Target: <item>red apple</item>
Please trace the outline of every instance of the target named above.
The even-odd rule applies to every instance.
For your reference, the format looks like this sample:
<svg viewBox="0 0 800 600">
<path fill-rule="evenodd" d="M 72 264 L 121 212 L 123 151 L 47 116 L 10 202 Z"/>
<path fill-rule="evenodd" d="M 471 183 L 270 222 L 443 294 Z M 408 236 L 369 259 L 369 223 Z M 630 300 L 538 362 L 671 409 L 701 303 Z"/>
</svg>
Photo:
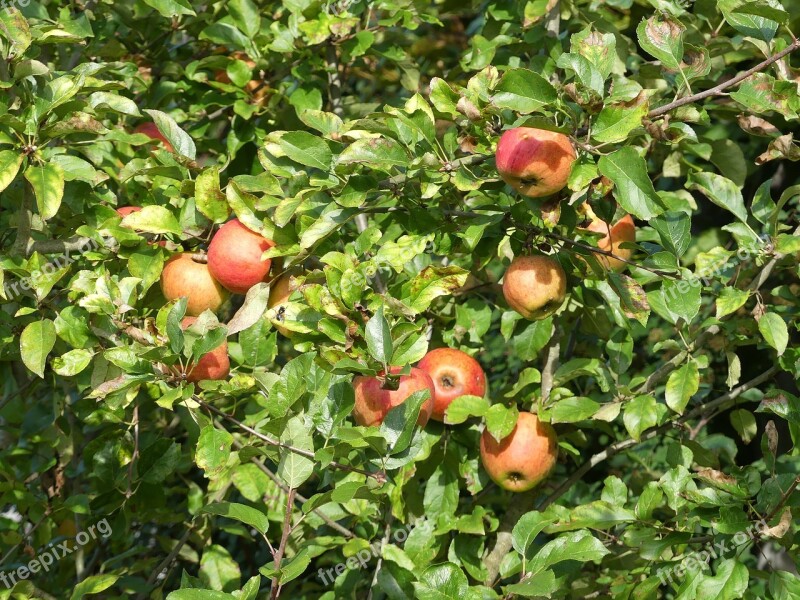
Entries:
<svg viewBox="0 0 800 600">
<path fill-rule="evenodd" d="M 452 401 L 459 396 L 468 395 L 483 397 L 486 391 L 485 374 L 477 360 L 460 350 L 448 348 L 439 348 L 428 352 L 422 360 L 418 363 L 418 367 L 429 374 L 433 381 L 435 390 L 435 399 L 431 418 L 438 421 L 444 421 L 445 411 Z"/>
<path fill-rule="evenodd" d="M 633 219 L 630 215 L 626 215 L 614 224 L 610 225 L 595 216 L 586 229 L 593 232 L 604 234 L 606 236 L 596 241 L 598 249 L 610 252 L 624 260 L 630 260 L 634 252 L 633 248 L 619 248 L 623 243 L 636 241 L 636 231 Z M 594 258 L 607 269 L 617 272 L 623 271 L 627 265 L 625 261 L 599 254 L 593 254 Z"/>
<path fill-rule="evenodd" d="M 556 463 L 558 452 L 557 435 L 552 426 L 539 420 L 533 413 L 521 412 L 517 424 L 509 435 L 499 442 L 485 429 L 480 440 L 481 459 L 485 469 L 493 481 L 505 490 L 517 492 L 528 491 L 540 483 L 549 475 Z"/>
<path fill-rule="evenodd" d="M 250 288 L 258 283 L 268 281 L 271 264 L 271 259 L 261 259 L 263 252 L 274 246 L 274 242 L 248 229 L 236 218 L 222 225 L 212 239 L 208 251 L 208 265 L 214 277 L 229 291 L 238 294 L 245 294 Z"/>
<path fill-rule="evenodd" d="M 181 253 L 170 258 L 164 266 L 161 276 L 161 285 L 163 294 L 167 300 L 173 300 L 183 297 L 187 297 L 187 314 L 191 316 L 198 316 L 207 309 L 215 311 L 224 303 L 228 295 L 224 288 L 213 278 L 207 264 L 194 261 L 189 253 Z"/>
<path fill-rule="evenodd" d="M 141 133 L 155 140 L 159 140 L 167 151 L 174 152 L 174 149 L 157 127 L 155 123 L 151 122 L 147 122 L 141 124 L 135 128 L 134 133 Z"/>
<path fill-rule="evenodd" d="M 186 371 L 186 380 L 190 382 L 197 382 L 203 380 L 223 380 L 227 378 L 230 372 L 230 364 L 227 341 L 223 341 L 221 344 L 211 351 L 205 354 L 194 364 L 188 365 Z M 181 322 L 182 329 L 186 329 L 194 323 L 197 318 L 193 316 L 185 316 Z"/>
<path fill-rule="evenodd" d="M 409 375 L 402 375 L 399 379 L 399 387 L 395 390 L 390 390 L 384 382 L 381 373 L 378 377 L 358 376 L 354 378 L 353 383 L 355 394 L 354 418 L 357 424 L 364 426 L 380 425 L 385 417 L 389 410 L 403 403 L 409 396 L 418 391 L 428 389 L 430 396 L 421 407 L 417 422 L 420 426 L 424 426 L 430 418 L 435 400 L 435 387 L 432 379 L 426 372 L 418 368 L 412 367 Z M 390 367 L 390 373 L 395 374 L 402 372 L 402 367 Z"/>
<path fill-rule="evenodd" d="M 534 255 L 530 256 L 518 256 L 512 261 L 503 278 L 503 294 L 510 307 L 524 317 L 531 320 L 538 320 L 543 319 L 554 313 L 563 303 L 566 295 L 566 274 L 557 260 L 545 255 Z"/>
<path fill-rule="evenodd" d="M 539 197 L 551 195 L 564 188 L 567 183 L 572 164 L 576 158 L 576 153 L 568 137 L 560 133 L 527 127 L 520 127 L 505 131 L 499 140 L 496 151 L 496 167 L 502 179 L 522 194 L 529 197 Z"/>
</svg>

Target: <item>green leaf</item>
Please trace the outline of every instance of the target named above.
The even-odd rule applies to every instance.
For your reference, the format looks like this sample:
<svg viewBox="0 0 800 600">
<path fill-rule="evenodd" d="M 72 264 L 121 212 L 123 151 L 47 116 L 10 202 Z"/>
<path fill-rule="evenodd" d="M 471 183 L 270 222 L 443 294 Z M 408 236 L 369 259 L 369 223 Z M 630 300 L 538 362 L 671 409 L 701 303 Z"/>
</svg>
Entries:
<svg viewBox="0 0 800 600">
<path fill-rule="evenodd" d="M 202 556 L 200 562 L 200 568 L 199 573 L 200 579 L 210 587 L 214 589 L 222 590 L 226 588 L 238 588 L 241 576 L 239 567 L 225 547 L 216 544 L 212 544 L 204 547 Z"/>
<path fill-rule="evenodd" d="M 743 409 L 736 409 L 730 412 L 730 422 L 742 439 L 745 444 L 749 444 L 755 437 L 757 433 L 757 425 L 755 417 L 749 410 Z"/>
<path fill-rule="evenodd" d="M 404 284 L 402 291 L 402 296 L 405 300 L 406 305 L 417 313 L 427 310 L 435 299 L 441 296 L 448 295 L 462 287 L 466 282 L 469 272 L 460 267 L 454 266 L 441 267 L 433 266 L 427 266 L 417 276 L 408 283 Z"/>
<path fill-rule="evenodd" d="M 683 414 L 686 406 L 691 398 L 699 390 L 699 372 L 697 364 L 694 360 L 691 360 L 671 373 L 667 382 L 665 394 L 666 402 L 671 409 L 679 414 Z"/>
<path fill-rule="evenodd" d="M 557 99 L 555 88 L 539 74 L 529 70 L 520 68 L 516 68 L 506 71 L 497 86 L 491 103 L 501 108 L 507 108 L 522 114 L 526 114 L 537 111 L 547 105 L 555 103 Z"/>
<path fill-rule="evenodd" d="M 470 395 L 464 395 L 456 398 L 446 407 L 444 422 L 447 424 L 461 424 L 471 417 L 484 417 L 491 405 L 489 399 Z"/>
<path fill-rule="evenodd" d="M 92 351 L 85 349 L 74 349 L 53 360 L 53 370 L 59 375 L 66 377 L 70 377 L 76 375 L 84 370 L 91 362 L 94 355 Z"/>
<path fill-rule="evenodd" d="M 383 306 L 380 306 L 374 315 L 368 322 L 365 329 L 366 339 L 367 346 L 371 356 L 385 366 L 391 360 L 393 351 L 393 343 L 391 335 L 391 331 L 388 323 L 384 316 Z"/>
<path fill-rule="evenodd" d="M 23 155 L 17 152 L 10 150 L 4 150 L 0 152 L 0 192 L 6 189 L 13 181 L 16 177 L 23 160 Z"/>
<path fill-rule="evenodd" d="M 716 567 L 716 574 L 712 576 L 705 573 L 701 573 L 701 580 L 696 593 L 696 598 L 712 598 L 716 600 L 734 600 L 743 597 L 748 587 L 749 573 L 747 566 L 732 557 L 724 560 Z"/>
<path fill-rule="evenodd" d="M 45 319 L 40 321 L 35 321 L 27 325 L 20 336 L 20 351 L 22 360 L 26 367 L 40 377 L 44 379 L 44 370 L 47 357 L 55 345 L 56 339 L 55 325 L 51 320 Z"/>
<path fill-rule="evenodd" d="M 787 347 L 789 338 L 787 326 L 785 322 L 778 314 L 771 312 L 766 312 L 758 321 L 758 328 L 765 340 L 769 345 L 777 350 L 778 356 L 782 356 Z"/>
<path fill-rule="evenodd" d="M 346 148 L 339 156 L 337 160 L 337 165 L 363 164 L 372 168 L 388 172 L 395 167 L 407 167 L 409 162 L 409 157 L 401 145 L 391 138 L 367 138 L 357 140 Z"/>
<path fill-rule="evenodd" d="M 158 11 L 164 18 L 171 18 L 183 15 L 197 16 L 195 12 L 192 8 L 191 3 L 187 0 L 144 0 L 144 3 Z"/>
<path fill-rule="evenodd" d="M 327 171 L 331 168 L 333 156 L 330 148 L 324 139 L 304 131 L 286 132 L 278 141 L 281 150 L 291 159 L 303 165 Z"/>
<path fill-rule="evenodd" d="M 111 587 L 119 579 L 119 575 L 108 573 L 109 574 L 94 575 L 86 578 L 75 586 L 69 600 L 79 600 L 87 595 L 99 593 Z"/>
<path fill-rule="evenodd" d="M 144 112 L 151 116 L 158 129 L 177 153 L 191 160 L 195 160 L 196 156 L 196 147 L 193 140 L 175 121 L 171 116 L 161 111 L 150 109 L 145 109 Z"/>
<path fill-rule="evenodd" d="M 261 24 L 261 19 L 258 7 L 254 4 L 252 0 L 230 0 L 227 4 L 227 8 L 237 27 L 248 36 L 252 38 L 259 32 Z"/>
<path fill-rule="evenodd" d="M 731 180 L 718 174 L 706 172 L 689 174 L 687 187 L 700 192 L 710 199 L 713 203 L 731 212 L 741 221 L 746 224 L 747 220 L 747 213 L 740 188 Z"/>
<path fill-rule="evenodd" d="M 691 217 L 684 212 L 680 211 L 668 211 L 662 215 L 651 220 L 650 224 L 658 233 L 663 247 L 677 257 L 681 257 L 685 253 L 689 246 L 691 241 Z"/>
<path fill-rule="evenodd" d="M 535 574 L 535 575 L 524 578 L 521 582 L 504 587 L 505 593 L 513 597 L 538 598 L 544 597 L 549 598 L 559 589 L 559 585 L 556 580 L 554 571 L 548 569 Z"/>
<path fill-rule="evenodd" d="M 625 211 L 643 220 L 648 220 L 663 213 L 664 209 L 662 202 L 658 196 L 648 175 L 645 160 L 632 148 L 626 146 L 608 155 L 602 156 L 598 163 L 599 172 L 614 182 L 614 196 Z"/>
<path fill-rule="evenodd" d="M 415 593 L 414 597 L 418 600 L 465 600 L 468 589 L 468 580 L 462 571 L 455 565 L 451 563 L 445 563 L 429 567 L 421 574 L 418 581 L 413 582 Z"/>
<path fill-rule="evenodd" d="M 383 436 L 387 440 L 391 455 L 399 454 L 409 447 L 416 427 L 421 407 L 430 397 L 430 391 L 426 389 L 415 392 L 398 405 L 389 410 L 380 426 L 380 430 Z"/>
<path fill-rule="evenodd" d="M 680 318 L 689 323 L 698 315 L 701 303 L 700 280 L 695 279 L 691 280 L 667 280 L 663 281 L 660 289 L 648 292 L 647 296 L 651 306 L 660 308 L 663 312 L 662 316 L 674 323 Z"/>
<path fill-rule="evenodd" d="M 200 511 L 203 513 L 213 514 L 230 518 L 241 522 L 252 527 L 257 531 L 264 534 L 268 531 L 270 524 L 266 514 L 255 508 L 242 504 L 227 502 L 217 502 L 206 506 Z"/>
<path fill-rule="evenodd" d="M 637 102 L 605 105 L 598 116 L 591 130 L 592 138 L 598 143 L 614 143 L 626 140 L 632 131 L 642 126 L 642 120 L 647 113 L 648 107 L 645 95 L 641 94 L 641 100 Z"/>
<path fill-rule="evenodd" d="M 540 511 L 533 511 L 523 514 L 512 529 L 512 543 L 515 550 L 524 557 L 528 556 L 528 551 L 541 531 L 552 523 L 552 518 L 548 515 Z"/>
<path fill-rule="evenodd" d="M 536 554 L 530 562 L 528 568 L 529 572 L 534 574 L 542 572 L 549 567 L 560 562 L 571 560 L 585 562 L 599 560 L 611 552 L 603 544 L 588 531 L 582 530 L 568 533 L 560 536 L 544 545 Z"/>
<path fill-rule="evenodd" d="M 599 403 L 587 397 L 572 397 L 557 401 L 550 409 L 550 418 L 552 423 L 573 423 L 587 419 L 593 416 L 600 407 Z"/>
<path fill-rule="evenodd" d="M 718 0 L 717 7 L 727 22 L 735 29 L 746 36 L 754 37 L 765 42 L 771 41 L 777 32 L 779 22 L 761 15 L 754 14 L 752 9 L 748 9 L 748 5 L 758 4 L 764 7 L 770 7 L 783 12 L 783 8 L 780 3 L 775 0 L 765 0 L 761 2 L 746 2 L 742 0 Z"/>
<path fill-rule="evenodd" d="M 515 404 L 509 407 L 499 404 L 494 404 L 486 411 L 486 428 L 495 440 L 500 442 L 512 432 L 516 426 L 519 413 L 517 406 Z"/>
<path fill-rule="evenodd" d="M 156 234 L 160 234 L 171 233 L 180 236 L 182 232 L 182 228 L 177 220 L 170 210 L 163 206 L 149 205 L 144 207 L 139 211 L 133 212 L 124 217 L 122 221 L 123 226 L 139 231 Z"/>
<path fill-rule="evenodd" d="M 172 592 L 166 596 L 167 600 L 237 600 L 237 597 L 231 594 L 225 593 L 220 591 L 200 589 L 181 589 Z"/>
<path fill-rule="evenodd" d="M 746 303 L 749 297 L 749 291 L 745 290 L 741 290 L 733 287 L 725 287 L 720 292 L 720 294 L 716 300 L 716 318 L 719 319 L 735 312 Z"/>
<path fill-rule="evenodd" d="M 221 474 L 227 465 L 231 452 L 231 448 L 233 441 L 231 434 L 226 431 L 218 429 L 212 425 L 207 425 L 202 429 L 197 443 L 197 447 L 195 455 L 195 462 L 205 473 L 207 478 L 214 478 Z"/>
<path fill-rule="evenodd" d="M 31 31 L 28 22 L 21 12 L 15 7 L 13 3 L 7 3 L 0 12 L 0 36 L 11 42 L 11 47 L 8 58 L 21 56 L 28 48 L 32 41 Z"/>
<path fill-rule="evenodd" d="M 656 425 L 658 417 L 657 407 L 657 403 L 654 397 L 647 395 L 641 395 L 634 398 L 625 404 L 623 418 L 623 422 L 630 435 L 637 441 L 640 439 L 642 432 Z"/>
<path fill-rule="evenodd" d="M 313 474 L 314 462 L 307 457 L 286 449 L 281 449 L 281 456 L 278 466 L 277 473 L 289 487 L 295 489 L 301 485 Z M 313 452 L 314 445 L 311 433 L 304 423 L 301 416 L 290 418 L 280 438 L 281 443 L 309 452 Z"/>
<path fill-rule="evenodd" d="M 200 212 L 214 223 L 222 223 L 226 221 L 230 214 L 230 209 L 228 205 L 226 196 L 221 190 L 220 186 L 219 167 L 214 166 L 203 170 L 197 177 L 195 184 L 195 195 L 197 207 Z"/>
<path fill-rule="evenodd" d="M 92 94 L 89 99 L 90 106 L 94 109 L 109 109 L 118 113 L 136 117 L 141 117 L 138 107 L 134 101 L 124 96 L 114 93 L 98 91 Z"/>
<path fill-rule="evenodd" d="M 65 181 L 63 168 L 54 163 L 41 166 L 29 166 L 23 174 L 33 189 L 39 214 L 47 221 L 58 213 L 64 193 Z"/>
<path fill-rule="evenodd" d="M 640 46 L 647 52 L 659 60 L 667 68 L 673 70 L 679 70 L 684 55 L 683 42 L 683 37 L 686 28 L 678 20 L 663 14 L 657 14 L 647 19 L 642 21 L 637 28 L 637 36 Z"/>
</svg>

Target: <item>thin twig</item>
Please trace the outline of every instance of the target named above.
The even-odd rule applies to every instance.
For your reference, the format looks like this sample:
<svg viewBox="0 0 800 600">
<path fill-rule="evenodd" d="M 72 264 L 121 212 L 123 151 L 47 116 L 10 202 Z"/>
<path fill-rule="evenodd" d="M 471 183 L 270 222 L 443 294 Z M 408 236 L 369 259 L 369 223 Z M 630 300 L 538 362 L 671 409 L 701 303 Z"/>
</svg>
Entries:
<svg viewBox="0 0 800 600">
<path fill-rule="evenodd" d="M 788 47 L 765 60 L 737 76 L 718 85 L 702 92 L 681 98 L 670 103 L 652 110 L 648 113 L 647 118 L 652 119 L 659 118 L 673 110 L 682 106 L 693 103 L 708 97 L 716 95 L 728 88 L 736 85 L 756 73 L 765 69 L 777 61 L 797 50 L 800 49 L 800 40 L 794 40 Z"/>
<path fill-rule="evenodd" d="M 292 446 L 271 438 L 246 425 L 234 417 L 231 416 L 213 406 L 208 404 L 195 395 L 191 398 L 204 408 L 231 422 L 241 429 L 248 432 L 269 445 L 281 448 L 314 461 L 317 460 L 313 452 Z M 379 483 L 386 483 L 386 474 L 382 471 L 374 472 L 370 472 L 334 461 L 332 461 L 327 465 L 333 468 L 349 472 L 357 473 L 374 479 Z"/>
<path fill-rule="evenodd" d="M 294 497 L 296 492 L 294 488 L 290 488 L 287 498 L 286 510 L 283 525 L 282 535 L 279 547 L 274 558 L 274 567 L 276 574 L 272 582 L 272 587 L 270 597 L 271 600 L 275 600 L 279 597 L 281 586 L 279 582 L 280 570 L 281 563 L 285 550 L 289 535 L 291 532 L 291 520 Z"/>
</svg>

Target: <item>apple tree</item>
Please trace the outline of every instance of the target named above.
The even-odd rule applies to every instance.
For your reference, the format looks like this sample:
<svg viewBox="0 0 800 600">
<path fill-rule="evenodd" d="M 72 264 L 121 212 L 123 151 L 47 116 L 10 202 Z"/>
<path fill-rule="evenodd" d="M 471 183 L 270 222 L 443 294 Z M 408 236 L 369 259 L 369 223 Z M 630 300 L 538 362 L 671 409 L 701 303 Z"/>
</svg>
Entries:
<svg viewBox="0 0 800 600">
<path fill-rule="evenodd" d="M 4 0 L 0 7 L 0 598 L 334 599 L 651 598 L 798 598 L 796 518 L 800 505 L 799 172 L 800 1 L 796 0 L 477 0 L 87 1 Z"/>
</svg>

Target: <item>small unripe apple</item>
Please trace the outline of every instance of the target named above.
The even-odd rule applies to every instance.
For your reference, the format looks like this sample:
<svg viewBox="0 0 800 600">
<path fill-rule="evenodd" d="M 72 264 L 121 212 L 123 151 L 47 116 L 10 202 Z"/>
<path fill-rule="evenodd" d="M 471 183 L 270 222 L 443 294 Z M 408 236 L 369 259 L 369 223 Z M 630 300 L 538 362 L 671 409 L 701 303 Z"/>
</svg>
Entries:
<svg viewBox="0 0 800 600">
<path fill-rule="evenodd" d="M 425 401 L 420 410 L 417 422 L 420 426 L 424 426 L 430 418 L 435 400 L 435 386 L 430 376 L 424 371 L 418 368 L 412 367 L 409 375 L 400 375 L 397 390 L 391 390 L 380 373 L 378 377 L 358 376 L 354 378 L 353 383 L 355 394 L 355 402 L 353 413 L 356 424 L 364 426 L 380 425 L 385 417 L 389 410 L 401 404 L 414 393 L 423 390 L 429 390 L 429 398 Z M 390 373 L 397 374 L 402 371 L 402 367 L 390 367 Z"/>
<path fill-rule="evenodd" d="M 181 253 L 170 258 L 164 266 L 161 276 L 161 286 L 163 294 L 167 300 L 175 300 L 182 297 L 187 297 L 187 314 L 191 316 L 198 316 L 206 310 L 216 311 L 224 303 L 228 296 L 226 291 L 212 276 L 207 264 L 194 261 L 189 253 Z"/>
<path fill-rule="evenodd" d="M 268 259 L 262 260 L 262 253 L 274 246 L 274 242 L 247 228 L 236 218 L 222 225 L 212 239 L 208 251 L 208 265 L 215 279 L 232 293 L 245 294 L 252 286 L 269 280 L 269 273 L 272 261 Z"/>
<path fill-rule="evenodd" d="M 230 364 L 227 341 L 223 341 L 219 346 L 204 355 L 194 364 L 188 365 L 185 371 L 186 375 L 186 380 L 190 382 L 198 382 L 204 380 L 223 380 L 227 378 L 230 372 Z M 197 319 L 195 316 L 185 316 L 181 322 L 181 328 L 186 329 L 192 325 Z"/>
<path fill-rule="evenodd" d="M 605 234 L 596 243 L 598 248 L 611 253 L 625 260 L 630 260 L 634 253 L 634 249 L 620 247 L 623 243 L 636 241 L 636 231 L 633 219 L 630 215 L 627 215 L 611 226 L 597 217 L 593 218 L 586 229 L 593 232 Z M 601 254 L 593 254 L 594 258 L 607 269 L 617 272 L 623 271 L 628 264 L 620 260 Z"/>
<path fill-rule="evenodd" d="M 148 136 L 152 139 L 160 141 L 164 147 L 164 149 L 170 152 L 174 152 L 174 148 L 160 131 L 154 122 L 147 122 L 141 124 L 134 129 L 134 133 L 141 133 Z"/>
<path fill-rule="evenodd" d="M 496 153 L 496 165 L 498 172 L 503 180 L 522 194 L 529 197 L 539 197 L 551 195 L 564 188 L 567 183 L 572 165 L 576 158 L 576 153 L 568 137 L 560 133 L 527 127 L 519 127 L 505 131 L 498 142 Z"/>
<path fill-rule="evenodd" d="M 427 353 L 418 364 L 418 368 L 428 373 L 433 381 L 435 390 L 435 399 L 431 418 L 438 421 L 444 421 L 445 411 L 452 401 L 459 396 L 468 395 L 483 397 L 486 392 L 485 374 L 478 361 L 460 350 L 448 348 L 437 348 Z"/>
<path fill-rule="evenodd" d="M 492 480 L 505 490 L 516 492 L 528 491 L 540 483 L 549 475 L 556 463 L 558 452 L 557 435 L 552 426 L 539 420 L 536 415 L 523 411 L 518 418 L 517 424 L 509 435 L 499 442 L 489 433 L 488 429 L 484 430 L 480 442 L 480 452 L 483 465 Z"/>
<path fill-rule="evenodd" d="M 518 256 L 512 261 L 503 278 L 503 294 L 510 307 L 524 317 L 531 320 L 541 320 L 553 314 L 562 304 L 566 295 L 566 274 L 557 260 L 545 255 L 533 255 L 531 256 Z"/>
</svg>

